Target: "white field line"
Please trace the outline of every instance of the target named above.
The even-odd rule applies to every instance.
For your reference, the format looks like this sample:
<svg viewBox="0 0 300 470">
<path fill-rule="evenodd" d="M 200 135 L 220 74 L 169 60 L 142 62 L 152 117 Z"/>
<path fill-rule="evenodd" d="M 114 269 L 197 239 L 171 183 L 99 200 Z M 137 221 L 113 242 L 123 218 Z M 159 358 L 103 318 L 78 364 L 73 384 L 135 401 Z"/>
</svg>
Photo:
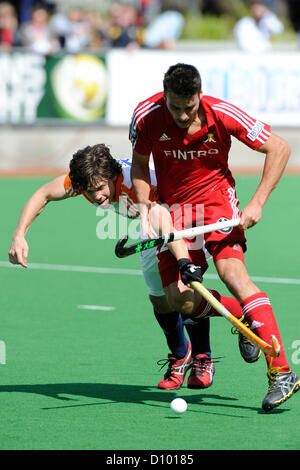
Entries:
<svg viewBox="0 0 300 470">
<path fill-rule="evenodd" d="M 90 305 L 78 305 L 78 309 L 91 310 L 109 311 L 115 310 L 115 307 L 109 306 Z"/>
<path fill-rule="evenodd" d="M 28 263 L 28 269 L 43 270 L 56 271 L 77 272 L 106 274 L 129 275 L 142 275 L 142 270 L 126 269 L 121 269 L 98 267 L 81 266 L 71 265 L 44 264 L 38 263 Z M 9 268 L 25 269 L 18 265 L 14 265 L 8 262 L 0 261 L 0 267 Z"/>
<path fill-rule="evenodd" d="M 28 263 L 28 269 L 42 270 L 55 271 L 76 272 L 85 273 L 108 274 L 115 275 L 142 275 L 142 271 L 137 269 L 108 268 L 100 267 L 81 266 L 71 265 L 43 264 L 41 263 Z M 259 276 L 251 276 L 251 278 L 254 282 L 258 282 L 276 284 L 281 284 L 300 285 L 300 279 L 290 278 L 269 277 Z M 20 266 L 11 264 L 7 261 L 0 261 L 0 268 L 6 268 L 25 269 Z M 206 274 L 205 277 L 206 279 L 217 280 L 218 276 L 215 274 Z"/>
</svg>

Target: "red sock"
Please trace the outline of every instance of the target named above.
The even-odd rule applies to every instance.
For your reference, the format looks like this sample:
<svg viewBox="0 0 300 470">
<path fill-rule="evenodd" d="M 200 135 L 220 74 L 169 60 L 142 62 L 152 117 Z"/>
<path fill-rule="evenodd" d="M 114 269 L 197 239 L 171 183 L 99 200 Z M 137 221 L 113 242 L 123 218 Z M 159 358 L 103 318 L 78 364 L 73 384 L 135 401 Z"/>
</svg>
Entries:
<svg viewBox="0 0 300 470">
<path fill-rule="evenodd" d="M 269 367 L 280 367 L 282 372 L 288 372 L 290 369 L 285 354 L 280 334 L 270 301 L 267 295 L 263 292 L 259 292 L 245 299 L 241 304 L 245 316 L 247 321 L 250 325 L 250 329 L 254 331 L 261 339 L 270 344 L 271 340 L 271 335 L 275 335 L 280 345 L 280 355 L 276 358 L 272 358 L 266 354 L 266 360 Z"/>
<path fill-rule="evenodd" d="M 214 290 L 210 290 L 211 294 L 233 315 L 237 318 L 241 318 L 243 315 L 242 307 L 236 298 L 223 296 L 218 292 Z M 204 318 L 216 316 L 221 316 L 203 297 L 197 310 L 193 315 L 193 318 Z"/>
</svg>

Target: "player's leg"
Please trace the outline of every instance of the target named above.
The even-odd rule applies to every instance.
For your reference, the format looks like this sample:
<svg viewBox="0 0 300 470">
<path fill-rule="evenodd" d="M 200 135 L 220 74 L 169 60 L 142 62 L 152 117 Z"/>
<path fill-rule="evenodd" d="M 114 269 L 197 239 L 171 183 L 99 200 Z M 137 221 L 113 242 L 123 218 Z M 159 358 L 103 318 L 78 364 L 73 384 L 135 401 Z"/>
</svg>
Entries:
<svg viewBox="0 0 300 470">
<path fill-rule="evenodd" d="M 280 333 L 271 304 L 270 300 L 265 292 L 261 292 L 259 288 L 252 282 L 247 271 L 245 264 L 239 260 L 231 258 L 216 258 L 215 263 L 219 276 L 233 294 L 241 303 L 246 322 L 250 325 L 250 327 L 259 337 L 267 342 L 270 341 L 271 335 L 275 335 L 281 347 L 280 355 L 276 358 L 265 355 L 268 368 L 269 389 L 267 394 L 263 401 L 263 410 L 269 411 L 283 402 L 287 399 L 300 388 L 300 379 L 291 370 L 286 357 Z"/>
<path fill-rule="evenodd" d="M 185 326 L 189 336 L 191 348 L 188 352 L 191 356 L 192 368 L 187 384 L 189 388 L 195 388 L 200 389 L 209 387 L 213 383 L 214 367 L 211 355 L 210 338 L 210 319 L 206 318 L 194 320 L 189 316 L 179 314 L 175 312 L 164 314 L 159 314 L 155 309 L 155 315 L 165 334 L 170 350 L 178 349 L 181 342 L 181 337 L 184 336 L 183 330 L 183 326 Z M 159 384 L 159 388 L 174 388 L 173 383 L 176 377 L 175 372 L 176 368 L 182 369 L 182 363 L 186 360 L 186 356 L 183 358 L 174 353 L 169 356 L 169 367 L 167 373 L 164 378 Z M 172 361 L 177 358 L 176 363 Z M 170 342 L 172 336 L 172 344 Z M 151 300 L 154 300 L 152 296 Z"/>
<path fill-rule="evenodd" d="M 182 359 L 186 356 L 188 349 L 188 341 L 185 336 L 181 315 L 176 310 L 171 308 L 167 300 L 161 281 L 157 264 L 156 249 L 152 249 L 147 251 L 141 252 L 140 257 L 142 272 L 149 291 L 149 299 L 153 306 L 154 314 L 166 338 L 172 356 L 178 359 Z"/>
<path fill-rule="evenodd" d="M 163 289 L 160 276 L 158 271 L 156 253 L 155 248 L 141 253 L 140 259 L 144 278 L 149 290 L 149 299 L 152 304 L 155 317 L 166 339 L 170 352 L 167 359 L 162 361 L 167 366 L 167 371 L 164 375 L 163 379 L 158 383 L 158 387 L 163 389 L 170 390 L 179 389 L 184 383 L 186 374 L 191 365 L 192 360 L 191 355 L 191 344 L 187 339 L 184 332 L 184 327 L 181 314 L 170 307 Z"/>
<path fill-rule="evenodd" d="M 210 304 L 197 293 L 183 284 L 180 279 L 180 275 L 177 263 L 175 257 L 167 250 L 161 250 L 159 254 L 159 268 L 162 281 L 164 287 L 170 304 L 174 310 L 181 311 L 186 317 L 184 322 L 189 333 L 192 344 L 193 365 L 190 376 L 188 380 L 188 386 L 192 388 L 205 388 L 211 385 L 214 372 L 214 366 L 211 357 L 209 341 L 205 341 L 205 337 L 208 338 L 209 326 L 208 317 L 219 315 Z M 239 319 L 242 315 L 242 310 L 238 301 L 234 298 L 222 296 L 216 291 L 212 291 L 215 296 Z M 193 253 L 194 261 L 203 266 L 207 266 L 204 254 L 202 251 Z M 193 339 L 194 336 L 198 337 L 198 345 Z"/>
<path fill-rule="evenodd" d="M 179 360 L 186 356 L 188 349 L 188 341 L 185 336 L 182 318 L 180 313 L 171 309 L 168 303 L 165 295 L 161 296 L 150 294 L 149 299 L 153 306 L 154 315 L 164 334 L 172 356 Z"/>
<path fill-rule="evenodd" d="M 212 306 L 196 292 L 185 285 L 181 281 L 177 263 L 173 255 L 169 251 L 165 250 L 160 252 L 159 257 L 159 266 L 160 272 L 168 299 L 169 303 L 173 309 L 178 310 L 196 320 L 207 318 L 211 316 L 219 316 Z M 243 317 L 243 312 L 239 301 L 234 297 L 223 296 L 213 289 L 211 292 L 223 306 L 239 319 Z M 253 362 L 258 359 L 261 350 L 251 343 L 245 341 L 245 336 L 239 335 L 239 346 L 241 355 L 246 362 Z M 192 251 L 189 252 L 193 262 L 198 265 L 204 266 L 205 270 L 206 261 L 203 252 Z"/>
<path fill-rule="evenodd" d="M 208 321 L 210 316 L 220 316 L 209 303 L 198 295 L 193 290 L 188 288 L 179 280 L 171 284 L 166 288 L 169 300 L 173 306 L 185 312 L 185 323 L 191 340 L 193 345 L 192 350 L 193 364 L 188 381 L 188 388 L 206 388 L 213 384 L 213 376 L 215 372 L 215 368 L 211 356 L 209 342 L 205 347 L 205 336 L 208 337 L 209 325 Z M 233 298 L 222 296 L 216 291 L 211 291 L 214 296 L 229 310 L 238 318 L 242 317 L 242 310 L 238 301 Z M 197 349 L 193 340 L 194 335 L 198 335 L 198 343 L 202 347 Z"/>
<path fill-rule="evenodd" d="M 150 293 L 149 297 L 154 309 L 155 316 L 166 338 L 170 351 L 166 364 L 168 364 L 168 369 L 162 381 L 158 384 L 159 388 L 170 389 L 179 388 L 184 382 L 186 373 L 190 366 L 192 361 L 191 354 L 191 348 L 196 354 L 205 353 L 210 360 L 211 354 L 209 336 L 209 319 L 205 319 L 186 326 L 190 340 L 190 343 L 186 338 L 184 331 L 184 326 L 181 314 L 177 311 L 171 308 L 168 302 L 163 289 L 162 284 L 157 265 L 157 257 L 150 254 L 152 250 L 149 251 L 141 253 L 141 263 L 144 276 L 146 282 Z"/>
<path fill-rule="evenodd" d="M 194 388 L 199 389 L 206 388 L 212 385 L 215 368 L 211 357 L 210 338 L 210 319 L 208 318 L 194 319 L 189 315 L 182 314 L 185 326 L 192 344 L 192 351 L 193 363 L 187 384 L 188 388 Z M 195 293 L 188 290 L 184 293 L 186 287 L 181 284 L 182 291 L 181 295 L 186 296 L 188 302 L 192 304 L 194 299 Z M 191 295 L 192 297 L 189 301 L 188 297 Z M 176 282 L 175 286 L 179 286 Z"/>
<path fill-rule="evenodd" d="M 198 320 L 194 320 L 190 317 L 183 315 L 184 319 L 184 324 L 191 340 L 192 348 L 192 354 L 193 362 L 190 374 L 187 383 L 188 388 L 194 388 L 199 389 L 206 388 L 212 385 L 215 368 L 211 355 L 210 338 L 210 318 L 205 318 Z"/>
<path fill-rule="evenodd" d="M 245 298 L 254 292 L 258 292 L 259 290 L 255 284 L 251 281 L 246 269 L 241 271 L 241 277 L 239 280 L 236 276 L 235 270 L 230 268 L 233 266 L 245 266 L 244 254 L 245 246 L 243 243 L 235 242 L 228 243 L 222 241 L 218 242 L 211 242 L 207 243 L 207 247 L 211 253 L 219 275 L 241 307 L 240 303 L 242 299 L 241 295 Z M 238 341 L 240 352 L 244 360 L 249 363 L 257 362 L 261 354 L 261 350 L 256 346 L 245 336 L 238 332 L 239 341 Z M 240 318 L 245 324 L 247 323 L 243 311 Z M 233 288 L 235 280 L 238 284 L 238 289 Z M 225 268 L 222 269 L 223 260 L 225 260 Z M 234 314 L 229 305 L 228 310 Z M 223 277 L 226 270 L 226 281 Z M 229 260 L 231 260 L 231 264 L 229 264 Z"/>
</svg>

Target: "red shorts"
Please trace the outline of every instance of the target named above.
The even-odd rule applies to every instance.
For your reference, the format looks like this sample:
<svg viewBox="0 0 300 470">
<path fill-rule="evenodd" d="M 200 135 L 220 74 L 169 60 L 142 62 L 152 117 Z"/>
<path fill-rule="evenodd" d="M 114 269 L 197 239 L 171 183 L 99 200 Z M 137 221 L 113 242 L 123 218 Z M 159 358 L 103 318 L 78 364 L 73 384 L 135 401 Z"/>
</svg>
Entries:
<svg viewBox="0 0 300 470">
<path fill-rule="evenodd" d="M 219 259 L 230 258 L 240 259 L 244 263 L 244 253 L 246 250 L 246 239 L 243 231 L 237 227 L 211 232 L 203 236 L 197 237 L 189 247 L 189 255 L 191 260 L 194 264 L 199 265 L 203 268 L 203 273 L 208 269 L 207 258 L 212 255 L 214 262 Z M 223 185 L 210 191 L 202 197 L 200 203 L 203 204 L 202 219 L 200 222 L 199 216 L 195 221 L 195 214 L 202 212 L 192 209 L 192 224 L 200 225 L 204 223 L 205 225 L 215 223 L 220 220 L 236 218 L 239 214 L 238 207 L 239 202 L 236 197 L 235 189 L 227 185 Z M 164 248 L 157 253 L 159 270 L 163 286 L 163 288 L 180 279 L 180 275 L 175 257 L 171 253 L 168 249 Z M 186 215 L 187 211 L 183 212 L 182 208 L 182 214 Z M 178 221 L 178 214 L 174 216 Z M 177 229 L 178 225 L 174 224 Z"/>
<path fill-rule="evenodd" d="M 176 259 L 169 250 L 167 250 L 162 252 L 158 253 L 158 266 L 163 288 L 164 288 L 180 279 L 180 274 Z M 214 262 L 220 259 L 231 258 L 240 259 L 244 264 L 244 253 L 245 249 L 242 243 L 229 243 L 220 241 L 222 242 L 211 242 L 211 250 L 209 253 L 213 258 Z M 204 250 L 189 250 L 189 257 L 194 264 L 202 267 L 203 273 L 207 270 L 208 266 Z"/>
</svg>

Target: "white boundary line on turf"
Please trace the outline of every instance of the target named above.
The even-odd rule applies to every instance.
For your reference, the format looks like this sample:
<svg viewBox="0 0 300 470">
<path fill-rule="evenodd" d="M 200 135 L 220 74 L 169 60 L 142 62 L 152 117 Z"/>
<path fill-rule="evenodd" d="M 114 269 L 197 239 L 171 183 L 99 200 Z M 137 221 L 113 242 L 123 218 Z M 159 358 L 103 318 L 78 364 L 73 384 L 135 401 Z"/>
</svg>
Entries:
<svg viewBox="0 0 300 470">
<path fill-rule="evenodd" d="M 77 272 L 107 274 L 135 275 L 142 275 L 142 271 L 133 269 L 123 269 L 113 268 L 95 267 L 83 266 L 69 265 L 45 264 L 37 263 L 28 263 L 28 269 L 56 271 Z M 25 269 L 20 266 L 11 264 L 10 262 L 0 261 L 0 267 L 9 268 Z"/>
<path fill-rule="evenodd" d="M 115 307 L 111 306 L 107 306 L 91 305 L 78 305 L 77 307 L 78 309 L 91 310 L 109 311 L 115 310 Z"/>
<path fill-rule="evenodd" d="M 67 265 L 47 264 L 37 263 L 28 263 L 28 269 L 71 272 L 89 273 L 119 275 L 142 275 L 142 271 L 137 269 L 106 268 L 102 267 L 93 267 L 85 266 Z M 281 284 L 300 285 L 300 279 L 290 278 L 265 277 L 261 276 L 250 276 L 253 281 L 257 282 L 277 284 Z M 0 268 L 6 268 L 25 269 L 18 265 L 14 265 L 7 261 L 0 261 Z M 207 279 L 218 280 L 218 276 L 215 274 L 206 274 L 205 277 Z"/>
</svg>

